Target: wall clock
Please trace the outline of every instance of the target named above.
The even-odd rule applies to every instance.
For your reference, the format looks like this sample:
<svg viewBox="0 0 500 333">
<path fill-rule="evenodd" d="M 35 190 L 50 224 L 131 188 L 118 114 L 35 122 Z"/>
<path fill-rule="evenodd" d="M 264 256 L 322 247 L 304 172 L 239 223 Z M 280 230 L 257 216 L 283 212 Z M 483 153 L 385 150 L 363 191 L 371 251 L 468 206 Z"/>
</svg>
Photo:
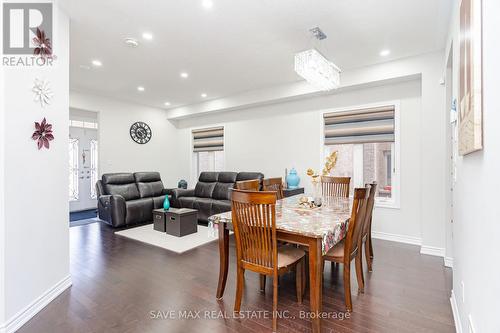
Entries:
<svg viewBox="0 0 500 333">
<path fill-rule="evenodd" d="M 146 123 L 142 122 L 135 122 L 130 128 L 130 135 L 131 137 L 136 143 L 141 144 L 145 144 L 150 141 L 152 134 L 152 132 L 150 128 Z"/>
</svg>

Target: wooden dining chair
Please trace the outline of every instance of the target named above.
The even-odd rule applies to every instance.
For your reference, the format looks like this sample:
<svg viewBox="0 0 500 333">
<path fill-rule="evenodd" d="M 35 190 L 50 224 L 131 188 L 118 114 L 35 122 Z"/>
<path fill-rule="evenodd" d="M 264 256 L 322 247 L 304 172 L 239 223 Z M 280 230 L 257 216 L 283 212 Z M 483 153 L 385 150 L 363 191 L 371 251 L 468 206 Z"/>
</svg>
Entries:
<svg viewBox="0 0 500 333">
<path fill-rule="evenodd" d="M 284 198 L 282 177 L 278 177 L 276 178 L 272 178 L 264 179 L 263 182 L 263 191 L 275 191 L 276 193 L 277 199 L 280 200 Z"/>
<path fill-rule="evenodd" d="M 365 257 L 367 264 L 369 273 L 372 271 L 372 264 L 373 252 L 371 236 L 372 220 L 372 215 L 374 206 L 375 198 L 377 188 L 377 184 L 378 183 L 374 182 L 366 186 L 370 186 L 370 188 L 365 218 L 365 222 L 363 227 L 362 238 L 362 246 L 364 243 L 365 249 Z"/>
<path fill-rule="evenodd" d="M 305 273 L 303 259 L 305 255 L 304 251 L 292 246 L 286 246 L 278 247 L 276 233 L 276 216 L 275 212 L 276 196 L 275 192 L 264 191 L 260 192 L 237 190 L 232 191 L 232 219 L 235 237 L 237 261 L 237 285 L 234 309 L 235 313 L 240 311 L 244 282 L 245 269 L 273 277 L 273 304 L 272 323 L 273 331 L 277 330 L 277 308 L 278 286 L 278 276 L 295 269 L 296 273 L 296 289 L 298 302 L 302 303 L 303 289 L 302 277 Z"/>
<path fill-rule="evenodd" d="M 351 261 L 355 259 L 356 267 L 356 272 L 358 284 L 358 292 L 364 292 L 364 284 L 362 275 L 361 254 L 361 235 L 366 211 L 368 196 L 368 188 L 356 188 L 354 192 L 354 198 L 351 215 L 349 221 L 347 234 L 344 239 L 328 251 L 323 257 L 323 261 L 329 261 L 344 265 L 343 276 L 344 286 L 345 302 L 347 311 L 352 311 L 351 289 L 350 280 L 350 271 Z"/>
<path fill-rule="evenodd" d="M 235 188 L 239 190 L 258 191 L 260 190 L 260 183 L 259 179 L 255 179 L 253 180 L 239 181 L 235 183 Z"/>
<path fill-rule="evenodd" d="M 349 193 L 350 183 L 351 177 L 339 177 L 325 176 L 321 176 L 322 195 L 329 197 L 349 197 Z"/>
</svg>

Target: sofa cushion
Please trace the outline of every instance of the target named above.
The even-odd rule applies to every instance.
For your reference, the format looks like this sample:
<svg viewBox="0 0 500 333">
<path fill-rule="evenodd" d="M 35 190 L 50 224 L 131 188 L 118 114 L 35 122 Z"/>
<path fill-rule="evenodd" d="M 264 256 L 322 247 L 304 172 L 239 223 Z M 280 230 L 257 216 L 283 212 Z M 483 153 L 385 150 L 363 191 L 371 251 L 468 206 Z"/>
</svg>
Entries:
<svg viewBox="0 0 500 333">
<path fill-rule="evenodd" d="M 152 182 L 138 182 L 137 185 L 139 193 L 141 198 L 157 196 L 162 195 L 162 194 L 164 187 L 162 182 L 160 181 L 154 181 Z"/>
<path fill-rule="evenodd" d="M 261 180 L 265 177 L 264 176 L 262 173 L 258 172 L 240 172 L 237 174 L 236 181 L 241 181 L 257 179 Z"/>
<path fill-rule="evenodd" d="M 219 173 L 217 172 L 201 172 L 198 181 L 201 182 L 217 182 Z"/>
<path fill-rule="evenodd" d="M 177 200 L 177 202 L 180 207 L 177 208 L 189 208 L 194 209 L 194 202 L 195 202 L 197 198 L 195 197 L 179 197 Z"/>
<path fill-rule="evenodd" d="M 212 211 L 212 206 L 215 201 L 216 203 L 216 201 L 210 198 L 197 198 L 195 202 L 194 203 L 194 207 L 192 207 L 200 212 L 204 212 L 208 215 L 206 216 L 210 216 Z"/>
<path fill-rule="evenodd" d="M 196 184 L 195 189 L 195 195 L 196 197 L 205 198 L 211 198 L 216 184 L 215 182 L 206 182 L 200 181 Z"/>
<path fill-rule="evenodd" d="M 131 224 L 144 222 L 148 222 L 153 220 L 152 214 L 153 206 L 153 198 L 141 198 L 143 199 L 132 200 L 126 201 L 126 224 Z"/>
<path fill-rule="evenodd" d="M 234 187 L 234 183 L 216 183 L 214 190 L 212 194 L 212 198 L 218 200 L 229 200 L 230 198 L 230 190 Z"/>
<path fill-rule="evenodd" d="M 233 183 L 233 185 L 236 181 L 237 173 L 235 172 L 219 172 L 218 176 L 217 181 L 221 183 Z"/>
<path fill-rule="evenodd" d="M 132 173 L 110 173 L 106 174 L 102 174 L 102 181 L 104 185 L 109 184 L 125 184 L 134 183 L 135 179 Z"/>
<path fill-rule="evenodd" d="M 229 211 L 231 211 L 231 201 L 227 200 L 217 200 L 213 202 L 212 206 L 212 210 L 213 214 L 217 214 Z"/>
<path fill-rule="evenodd" d="M 123 196 L 126 201 L 130 200 L 139 199 L 140 197 L 139 192 L 135 183 L 132 183 L 128 184 L 108 184 L 104 185 L 104 188 L 107 194 L 114 195 L 119 195 Z"/>
<path fill-rule="evenodd" d="M 133 174 L 129 173 L 112 173 L 110 174 L 104 174 L 102 177 L 102 182 L 104 194 L 111 195 L 119 195 L 123 196 L 126 200 L 130 200 L 137 199 L 140 197 L 139 193 Z"/>
<path fill-rule="evenodd" d="M 137 172 L 133 174 L 136 182 L 150 182 L 161 181 L 161 177 L 159 172 Z"/>
</svg>

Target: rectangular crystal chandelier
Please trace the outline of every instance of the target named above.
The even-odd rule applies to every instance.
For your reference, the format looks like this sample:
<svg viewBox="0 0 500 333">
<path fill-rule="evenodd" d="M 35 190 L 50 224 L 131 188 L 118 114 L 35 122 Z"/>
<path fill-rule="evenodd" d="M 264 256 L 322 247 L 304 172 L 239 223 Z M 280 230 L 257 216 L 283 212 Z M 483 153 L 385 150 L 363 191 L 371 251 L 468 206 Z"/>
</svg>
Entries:
<svg viewBox="0 0 500 333">
<path fill-rule="evenodd" d="M 340 84 L 340 74 L 341 70 L 334 64 L 328 60 L 320 53 L 315 49 L 309 49 L 295 54 L 295 72 L 312 85 L 318 90 L 327 91 L 338 88 Z"/>
</svg>

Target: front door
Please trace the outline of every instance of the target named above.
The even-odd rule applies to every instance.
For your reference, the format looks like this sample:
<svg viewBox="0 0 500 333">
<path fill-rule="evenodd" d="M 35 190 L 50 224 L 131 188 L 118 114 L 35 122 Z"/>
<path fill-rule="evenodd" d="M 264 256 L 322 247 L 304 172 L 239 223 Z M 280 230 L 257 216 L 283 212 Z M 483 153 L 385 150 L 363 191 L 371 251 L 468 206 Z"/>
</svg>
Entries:
<svg viewBox="0 0 500 333">
<path fill-rule="evenodd" d="M 76 127 L 70 127 L 70 138 L 69 142 L 70 156 L 70 211 L 78 211 L 96 208 L 96 202 L 95 183 L 97 179 L 97 130 L 93 129 Z"/>
</svg>

